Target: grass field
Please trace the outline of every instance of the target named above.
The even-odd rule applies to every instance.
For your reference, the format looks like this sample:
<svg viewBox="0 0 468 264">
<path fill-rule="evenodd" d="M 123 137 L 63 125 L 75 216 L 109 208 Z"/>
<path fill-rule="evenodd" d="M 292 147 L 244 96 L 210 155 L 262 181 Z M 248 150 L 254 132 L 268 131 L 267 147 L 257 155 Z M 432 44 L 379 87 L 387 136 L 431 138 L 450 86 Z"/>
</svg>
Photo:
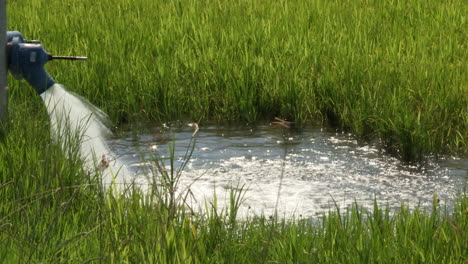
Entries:
<svg viewBox="0 0 468 264">
<path fill-rule="evenodd" d="M 40 39 L 48 51 L 55 54 L 89 56 L 88 62 L 49 62 L 47 69 L 56 80 L 100 107 L 117 123 L 149 119 L 162 121 L 181 119 L 227 122 L 254 122 L 279 116 L 303 125 L 313 122 L 325 122 L 366 139 L 379 139 L 404 160 L 417 160 L 429 154 L 467 155 L 468 114 L 466 24 L 467 5 L 460 1 L 417 0 L 413 1 L 358 1 L 186 0 L 179 1 L 121 0 L 82 1 L 62 0 L 10 0 L 8 4 L 8 22 L 10 30 L 20 30 L 27 39 Z M 393 215 L 380 204 L 371 213 L 360 209 L 358 205 L 346 212 L 332 211 L 315 222 L 299 217 L 287 220 L 266 216 L 237 219 L 235 206 L 243 193 L 233 193 L 231 210 L 222 211 L 210 203 L 199 213 L 193 213 L 179 201 L 173 202 L 170 185 L 154 186 L 155 192 L 144 195 L 134 190 L 127 196 L 103 190 L 97 175 L 84 171 L 78 153 L 77 135 L 68 135 L 65 155 L 61 143 L 51 139 L 48 117 L 42 102 L 28 84 L 10 79 L 9 119 L 0 135 L 0 260 L 4 263 L 367 263 L 468 263 L 468 199 L 465 193 L 459 195 L 452 211 L 448 211 L 435 199 L 431 212 L 403 207 Z"/>
<path fill-rule="evenodd" d="M 275 116 L 289 119 L 300 125 L 326 121 L 339 129 L 347 130 L 366 139 L 380 139 L 387 148 L 406 160 L 419 159 L 428 154 L 451 153 L 466 154 L 468 133 L 468 82 L 466 14 L 468 6 L 461 1 L 374 1 L 370 0 L 348 1 L 252 1 L 198 0 L 162 1 L 136 0 L 71 1 L 31 0 L 8 2 L 9 28 L 19 30 L 29 39 L 41 39 L 47 50 L 56 54 L 89 55 L 88 62 L 53 62 L 46 66 L 56 80 L 99 106 L 117 122 L 131 122 L 143 119 L 167 121 L 181 119 L 252 123 L 258 120 L 269 120 Z M 18 84 L 10 81 L 11 90 L 17 90 Z"/>
<path fill-rule="evenodd" d="M 9 123 L 0 143 L 0 256 L 2 263 L 422 263 L 466 263 L 468 254 L 468 199 L 465 192 L 457 198 L 453 210 L 446 211 L 443 201 L 439 203 L 435 197 L 433 208 L 429 211 L 404 208 L 392 213 L 382 205 L 376 205 L 372 211 L 365 211 L 357 205 L 347 211 L 332 210 L 324 216 L 314 220 L 297 216 L 291 219 L 285 219 L 268 216 L 252 216 L 242 219 L 237 218 L 237 205 L 243 200 L 242 192 L 233 192 L 231 196 L 231 206 L 225 210 L 218 209 L 215 202 L 195 213 L 180 200 L 172 197 L 171 192 L 178 181 L 171 185 L 169 176 L 155 170 L 154 177 L 160 177 L 163 184 L 154 185 L 152 191 L 146 194 L 133 190 L 127 194 L 104 191 L 96 175 L 85 172 L 79 159 L 76 138 L 68 137 L 68 152 L 70 157 L 64 155 L 60 143 L 50 140 L 48 123 L 36 120 L 45 113 L 40 111 L 36 116 L 28 114 L 40 107 L 40 103 L 12 107 L 11 120 L 22 120 Z"/>
</svg>

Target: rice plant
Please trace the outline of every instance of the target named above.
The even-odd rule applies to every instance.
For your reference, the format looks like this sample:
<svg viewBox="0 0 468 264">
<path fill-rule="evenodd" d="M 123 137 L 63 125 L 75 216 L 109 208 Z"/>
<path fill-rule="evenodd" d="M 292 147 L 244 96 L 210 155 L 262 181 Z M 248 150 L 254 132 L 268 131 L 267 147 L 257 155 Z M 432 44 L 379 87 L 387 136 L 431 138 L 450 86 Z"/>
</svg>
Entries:
<svg viewBox="0 0 468 264">
<path fill-rule="evenodd" d="M 29 0 L 8 2 L 9 28 L 22 31 L 26 38 L 42 40 L 45 47 L 53 53 L 86 55 L 90 59 L 85 63 L 54 62 L 47 66 L 53 77 L 71 90 L 89 99 L 106 112 L 117 122 L 134 122 L 147 119 L 165 121 L 181 119 L 202 121 L 235 122 L 254 122 L 280 116 L 296 122 L 298 126 L 319 122 L 329 123 L 339 129 L 349 131 L 365 139 L 380 139 L 387 148 L 405 160 L 416 160 L 430 154 L 449 153 L 467 155 L 467 104 L 466 23 L 464 17 L 468 7 L 461 1 L 413 1 L 409 3 L 398 1 L 277 1 L 173 0 L 169 1 L 127 0 L 80 1 L 64 0 Z M 11 90 L 18 90 L 18 82 L 10 81 Z"/>
</svg>

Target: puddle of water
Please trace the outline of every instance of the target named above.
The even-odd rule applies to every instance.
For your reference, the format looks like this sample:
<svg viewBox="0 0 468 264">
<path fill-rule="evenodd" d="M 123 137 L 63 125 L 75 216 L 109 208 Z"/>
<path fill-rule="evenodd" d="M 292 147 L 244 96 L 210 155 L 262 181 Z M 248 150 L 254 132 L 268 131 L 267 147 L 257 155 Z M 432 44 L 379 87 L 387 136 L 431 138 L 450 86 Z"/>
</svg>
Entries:
<svg viewBox="0 0 468 264">
<path fill-rule="evenodd" d="M 327 131 L 317 128 L 307 128 L 297 132 L 274 129 L 270 126 L 244 127 L 200 127 L 194 153 L 181 178 L 181 186 L 189 186 L 196 199 L 192 201 L 192 206 L 204 206 L 204 200 L 212 201 L 215 192 L 221 208 L 229 196 L 230 188 L 245 184 L 247 190 L 241 213 L 273 215 L 277 207 L 279 215 L 289 216 L 294 215 L 312 216 L 321 214 L 337 206 L 342 209 L 350 206 L 355 202 L 367 209 L 372 209 L 374 200 L 387 205 L 393 210 L 399 208 L 403 202 L 411 207 L 418 205 L 430 208 L 435 192 L 442 204 L 450 204 L 457 193 L 462 192 L 468 181 L 468 160 L 452 158 L 436 162 L 429 162 L 418 167 L 405 165 L 376 147 L 362 144 L 349 135 Z M 108 143 L 116 154 L 130 166 L 137 175 L 143 175 L 149 166 L 147 161 L 155 147 L 161 156 L 169 158 L 168 145 L 174 138 L 176 142 L 176 168 L 181 164 L 194 130 L 188 127 L 158 127 L 145 125 L 145 128 L 128 128 L 118 138 L 110 139 Z"/>
</svg>

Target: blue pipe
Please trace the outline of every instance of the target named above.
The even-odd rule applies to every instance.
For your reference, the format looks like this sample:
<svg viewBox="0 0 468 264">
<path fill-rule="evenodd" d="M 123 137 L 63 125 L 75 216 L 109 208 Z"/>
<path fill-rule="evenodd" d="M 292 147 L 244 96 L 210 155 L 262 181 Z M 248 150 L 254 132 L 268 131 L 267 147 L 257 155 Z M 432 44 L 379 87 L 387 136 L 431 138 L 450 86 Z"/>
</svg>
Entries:
<svg viewBox="0 0 468 264">
<path fill-rule="evenodd" d="M 39 41 L 33 40 L 26 40 L 19 31 L 7 31 L 7 38 L 8 44 L 7 46 L 8 68 L 14 77 L 18 79 L 25 79 L 35 89 L 38 94 L 42 94 L 46 90 L 56 83 L 43 66 L 49 61 L 55 59 L 80 60 L 86 60 L 86 57 L 53 56 L 46 51 L 40 43 Z"/>
<path fill-rule="evenodd" d="M 8 45 L 8 67 L 13 76 L 18 79 L 25 79 L 36 91 L 39 95 L 47 89 L 56 83 L 47 72 L 43 66 L 48 62 L 51 55 L 46 52 L 42 45 L 34 43 L 27 43 L 19 31 L 10 31 L 7 33 Z"/>
</svg>

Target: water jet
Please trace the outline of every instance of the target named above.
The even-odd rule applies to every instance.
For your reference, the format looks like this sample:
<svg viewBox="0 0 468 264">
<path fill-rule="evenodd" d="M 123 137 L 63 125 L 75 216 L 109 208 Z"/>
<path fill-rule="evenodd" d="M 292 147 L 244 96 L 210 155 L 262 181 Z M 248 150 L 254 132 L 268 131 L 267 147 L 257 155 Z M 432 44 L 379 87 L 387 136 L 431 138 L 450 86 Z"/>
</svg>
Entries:
<svg viewBox="0 0 468 264">
<path fill-rule="evenodd" d="M 0 26 L 0 44 L 3 48 L 0 53 L 0 124 L 6 120 L 8 111 L 7 99 L 7 74 L 8 70 L 18 81 L 24 79 L 31 85 L 44 101 L 51 121 L 51 129 L 57 140 L 61 141 L 69 135 L 80 133 L 82 137 L 80 149 L 81 157 L 86 160 L 86 170 L 95 170 L 95 158 L 113 156 L 104 139 L 104 135 L 110 131 L 102 122 L 108 117 L 101 111 L 82 98 L 69 92 L 61 85 L 57 84 L 50 74 L 45 69 L 45 64 L 52 60 L 87 60 L 87 57 L 69 56 L 57 56 L 49 54 L 38 40 L 29 40 L 23 37 L 22 33 L 18 31 L 6 31 L 6 0 L 0 0 L 0 13 L 1 17 Z M 103 182 L 110 183 L 112 178 L 119 172 L 124 175 L 125 166 L 116 161 L 101 170 L 106 172 L 101 175 L 106 176 Z"/>
</svg>

